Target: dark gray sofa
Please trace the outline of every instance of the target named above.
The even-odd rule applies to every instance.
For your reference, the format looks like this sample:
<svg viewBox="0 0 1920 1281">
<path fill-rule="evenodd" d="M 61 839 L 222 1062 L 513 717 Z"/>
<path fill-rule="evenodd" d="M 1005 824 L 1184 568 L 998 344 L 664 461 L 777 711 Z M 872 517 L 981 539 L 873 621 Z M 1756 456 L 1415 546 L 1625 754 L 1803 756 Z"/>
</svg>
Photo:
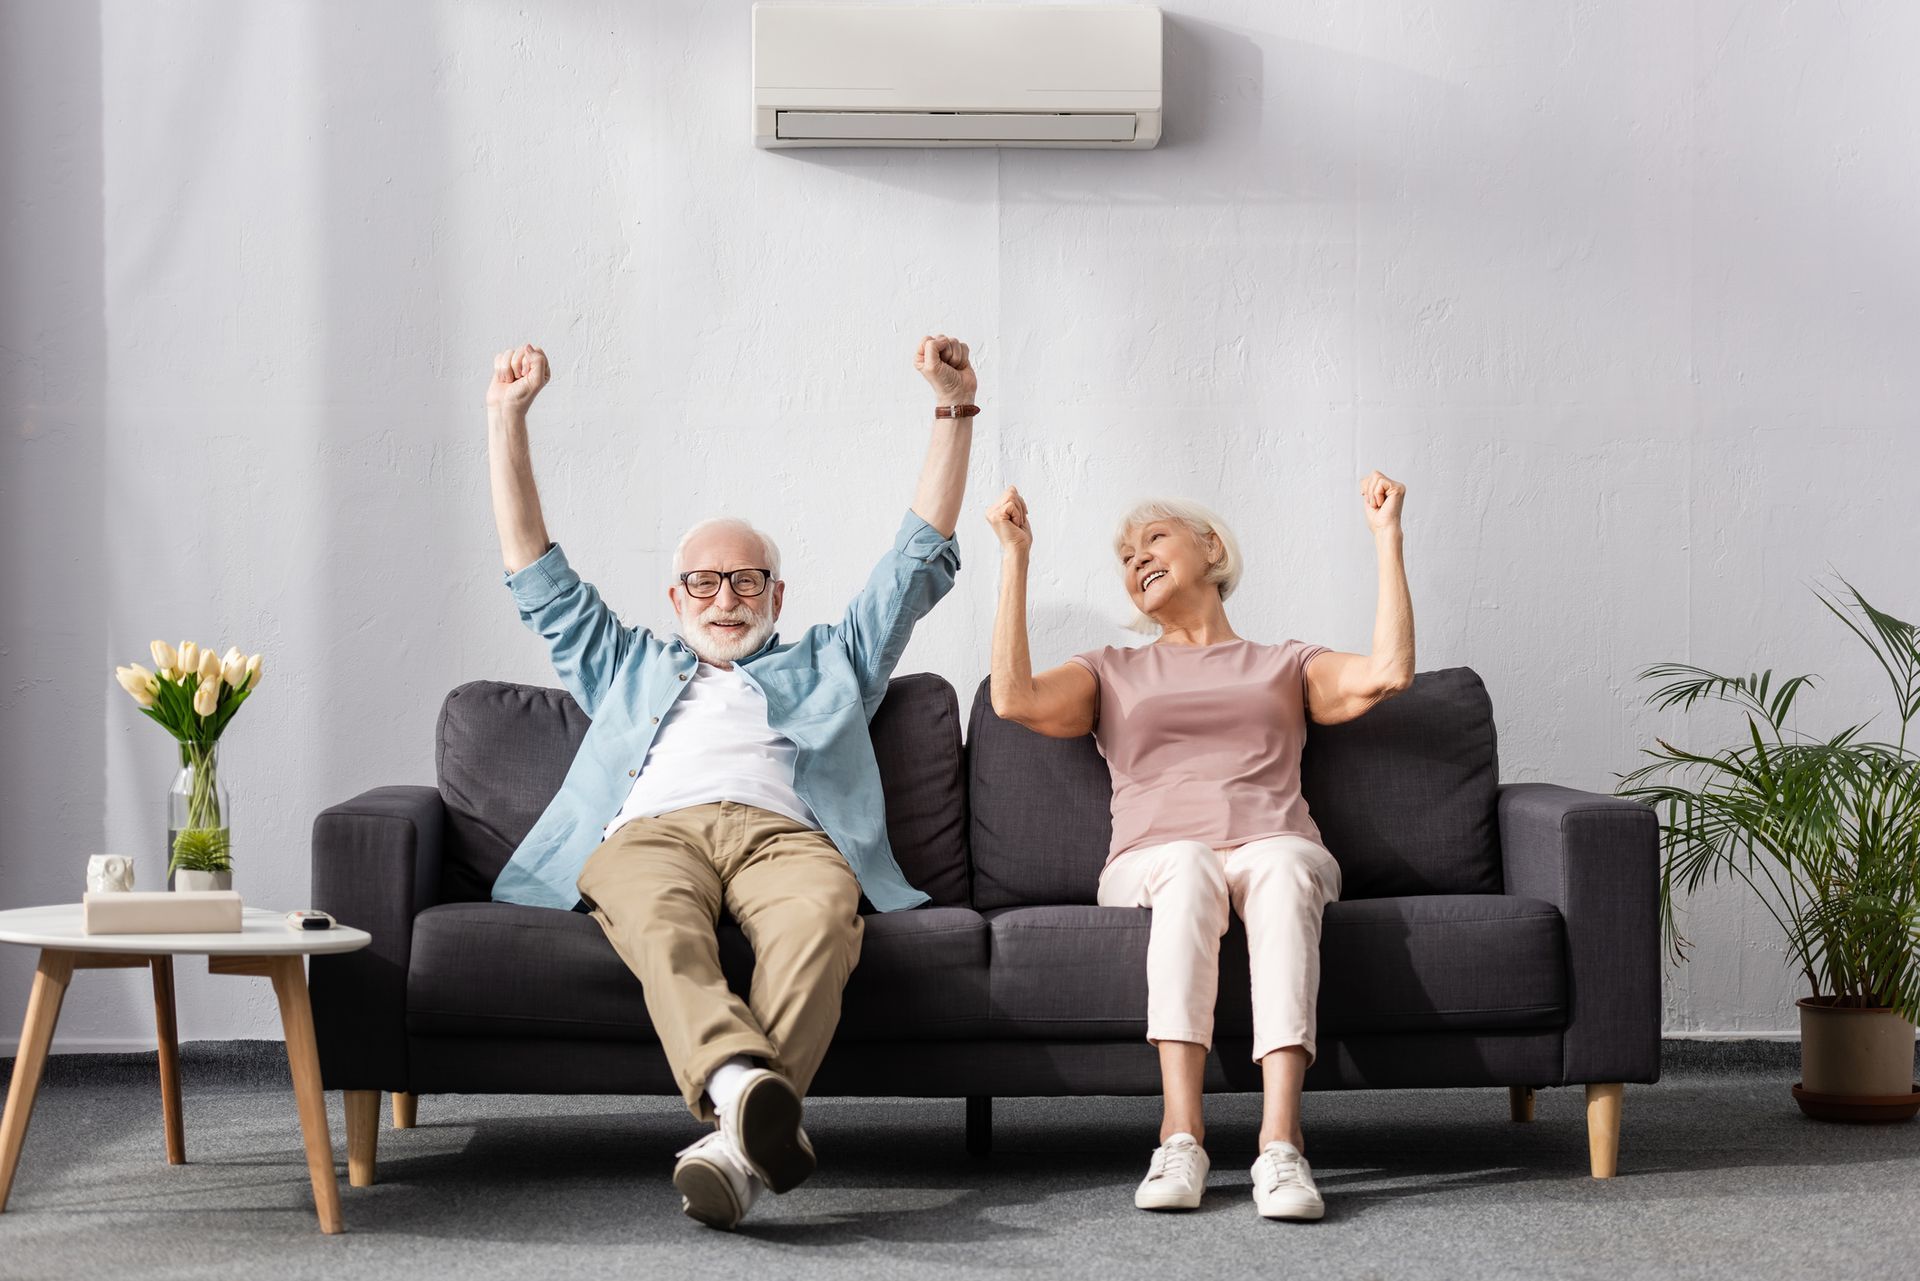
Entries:
<svg viewBox="0 0 1920 1281">
<path fill-rule="evenodd" d="M 1658 1080 L 1661 1014 L 1656 815 L 1641 804 L 1542 783 L 1499 784 L 1491 700 L 1471 669 L 1422 672 L 1408 691 L 1344 726 L 1310 726 L 1303 762 L 1303 792 L 1343 875 L 1343 896 L 1324 916 L 1318 1056 L 1306 1088 L 1509 1087 L 1514 1120 L 1530 1120 L 1535 1087 L 1586 1085 L 1593 1174 L 1613 1174 L 1622 1083 Z M 1049 740 L 996 717 L 979 689 L 964 746 L 956 695 L 939 676 L 896 678 L 871 727 L 897 860 L 931 905 L 868 918 L 862 958 L 847 987 L 842 1022 L 813 1092 L 968 1098 L 968 1145 L 989 1146 L 992 1097 L 1158 1093 L 1157 1055 L 1144 1040 L 1147 911 L 1094 906 L 1109 834 L 1107 770 L 1090 739 Z M 368 950 L 312 960 L 310 983 L 325 1086 L 347 1092 L 351 1181 L 370 1182 L 380 1091 L 395 1094 L 395 1125 L 409 1125 L 417 1096 L 444 1093 L 676 1093 L 635 980 L 586 914 L 489 902 L 490 884 L 558 787 L 589 722 L 561 690 L 474 681 L 449 693 L 438 724 L 437 787 L 381 787 L 322 812 L 313 830 L 313 904 L 374 935 Z M 1257 1090 L 1244 933 L 1237 921 L 1224 941 L 1211 1090 Z M 737 927 L 724 923 L 720 947 L 731 982 L 744 993 L 753 960 Z"/>
</svg>

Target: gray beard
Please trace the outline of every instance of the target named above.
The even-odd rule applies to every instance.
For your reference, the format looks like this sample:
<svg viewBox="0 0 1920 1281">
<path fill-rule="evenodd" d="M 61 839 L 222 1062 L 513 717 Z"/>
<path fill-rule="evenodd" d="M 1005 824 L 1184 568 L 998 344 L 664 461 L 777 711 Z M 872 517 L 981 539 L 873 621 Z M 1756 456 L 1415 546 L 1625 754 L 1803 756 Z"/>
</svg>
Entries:
<svg viewBox="0 0 1920 1281">
<path fill-rule="evenodd" d="M 771 617 L 755 616 L 743 632 L 732 635 L 717 630 L 707 623 L 695 621 L 684 623 L 687 641 L 698 657 L 707 662 L 735 662 L 756 652 L 773 632 L 774 621 Z"/>
</svg>

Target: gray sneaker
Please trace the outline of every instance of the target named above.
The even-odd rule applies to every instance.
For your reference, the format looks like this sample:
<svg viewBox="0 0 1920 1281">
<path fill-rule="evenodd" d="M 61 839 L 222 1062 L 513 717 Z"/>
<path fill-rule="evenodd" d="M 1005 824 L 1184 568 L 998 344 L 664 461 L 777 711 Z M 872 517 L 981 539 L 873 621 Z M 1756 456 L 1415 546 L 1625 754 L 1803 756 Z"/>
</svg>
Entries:
<svg viewBox="0 0 1920 1281">
<path fill-rule="evenodd" d="M 1281 1140 L 1268 1143 L 1251 1169 L 1254 1201 L 1260 1214 L 1269 1219 L 1320 1220 L 1324 1213 L 1324 1201 L 1313 1180 L 1309 1164 L 1304 1156 L 1291 1144 Z"/>
<path fill-rule="evenodd" d="M 673 1176 L 674 1185 L 683 1197 L 683 1213 L 709 1227 L 730 1231 L 740 1223 L 758 1195 L 760 1182 L 725 1135 L 717 1129 L 679 1152 Z"/>
</svg>

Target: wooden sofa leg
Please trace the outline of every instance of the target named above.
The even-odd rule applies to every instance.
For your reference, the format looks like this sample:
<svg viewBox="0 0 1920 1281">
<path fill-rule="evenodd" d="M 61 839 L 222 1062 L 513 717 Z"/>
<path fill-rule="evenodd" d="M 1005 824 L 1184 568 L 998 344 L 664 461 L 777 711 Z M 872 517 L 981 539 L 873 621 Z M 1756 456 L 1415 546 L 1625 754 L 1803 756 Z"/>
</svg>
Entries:
<svg viewBox="0 0 1920 1281">
<path fill-rule="evenodd" d="M 1586 1085 L 1586 1099 L 1591 1169 L 1593 1178 L 1612 1178 L 1616 1174 L 1623 1087 L 1619 1082 Z"/>
<path fill-rule="evenodd" d="M 392 1123 L 395 1130 L 413 1129 L 417 1123 L 417 1095 L 410 1093 L 395 1092 L 392 1096 Z"/>
<path fill-rule="evenodd" d="M 966 1146 L 969 1156 L 984 1157 L 990 1154 L 992 1146 L 992 1096 L 968 1096 L 966 1100 Z"/>
<path fill-rule="evenodd" d="M 379 1090 L 350 1090 L 344 1092 L 347 1138 L 349 1182 L 351 1187 L 367 1187 L 375 1183 L 375 1176 L 380 1094 Z"/>
<path fill-rule="evenodd" d="M 1509 1086 L 1510 1118 L 1513 1122 L 1532 1122 L 1535 1118 L 1535 1091 L 1533 1087 L 1517 1086 Z"/>
</svg>

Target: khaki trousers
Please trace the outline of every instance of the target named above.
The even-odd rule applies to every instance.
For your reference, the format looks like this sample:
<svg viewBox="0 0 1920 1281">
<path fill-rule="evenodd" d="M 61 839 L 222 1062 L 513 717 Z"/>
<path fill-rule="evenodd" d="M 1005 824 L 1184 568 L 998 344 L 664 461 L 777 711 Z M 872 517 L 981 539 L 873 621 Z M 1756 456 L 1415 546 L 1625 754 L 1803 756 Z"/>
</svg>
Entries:
<svg viewBox="0 0 1920 1281">
<path fill-rule="evenodd" d="M 621 958 L 640 980 L 650 1019 L 690 1110 L 704 1121 L 715 1117 L 703 1087 L 712 1071 L 735 1054 L 763 1058 L 804 1096 L 826 1052 L 839 1020 L 843 988 L 859 957 L 863 932 L 857 879 L 828 836 L 782 816 L 739 802 L 721 801 L 627 822 L 591 854 L 578 880 L 579 891 Z M 745 1003 L 729 988 L 720 968 L 716 930 L 723 906 L 741 927 L 756 957 L 750 993 Z"/>
</svg>

